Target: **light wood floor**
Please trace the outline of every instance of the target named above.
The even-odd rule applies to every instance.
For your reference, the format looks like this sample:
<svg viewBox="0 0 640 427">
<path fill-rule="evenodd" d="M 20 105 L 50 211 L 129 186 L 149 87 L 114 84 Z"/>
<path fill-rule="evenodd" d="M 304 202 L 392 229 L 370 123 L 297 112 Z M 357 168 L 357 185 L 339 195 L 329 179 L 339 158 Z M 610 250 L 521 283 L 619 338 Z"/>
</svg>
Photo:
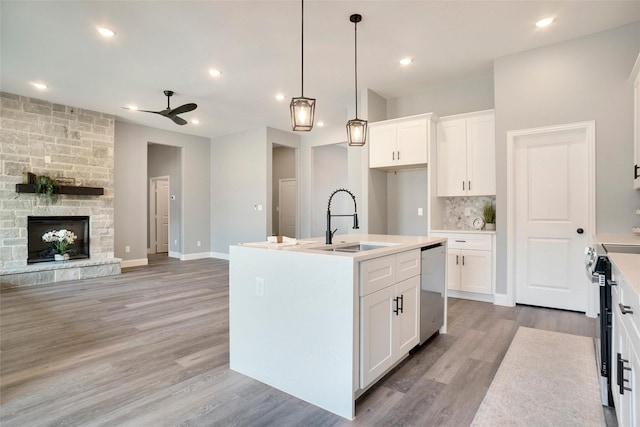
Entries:
<svg viewBox="0 0 640 427">
<path fill-rule="evenodd" d="M 5 290 L 0 291 L 0 423 L 1 427 L 22 426 L 320 426 L 466 426 L 471 422 L 518 327 L 524 326 L 592 337 L 595 333 L 595 320 L 578 313 L 522 306 L 511 308 L 459 299 L 449 299 L 449 334 L 437 336 L 414 353 L 357 402 L 357 420 L 350 422 L 230 370 L 228 360 L 228 261 L 209 259 L 179 262 L 165 257 L 153 257 L 149 266 L 126 269 L 120 276 Z"/>
</svg>

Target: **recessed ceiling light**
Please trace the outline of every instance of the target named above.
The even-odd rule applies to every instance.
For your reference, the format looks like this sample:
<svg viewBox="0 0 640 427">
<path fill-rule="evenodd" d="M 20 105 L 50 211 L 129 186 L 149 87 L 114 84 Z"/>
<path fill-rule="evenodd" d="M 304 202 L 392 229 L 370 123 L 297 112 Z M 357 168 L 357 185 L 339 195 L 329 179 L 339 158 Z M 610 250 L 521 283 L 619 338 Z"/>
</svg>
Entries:
<svg viewBox="0 0 640 427">
<path fill-rule="evenodd" d="M 134 111 L 138 110 L 138 107 L 134 105 L 129 105 L 124 108 Z"/>
<path fill-rule="evenodd" d="M 322 127 L 326 124 L 322 121 L 319 121 L 317 124 L 318 127 Z"/>
<path fill-rule="evenodd" d="M 549 25 L 554 22 L 554 18 L 548 17 L 550 18 L 546 18 L 539 20 L 536 24 L 537 27 L 545 27 Z"/>
<path fill-rule="evenodd" d="M 285 96 L 282 94 L 278 94 L 276 95 L 275 96 L 276 100 L 281 101 L 285 99 Z"/>
<path fill-rule="evenodd" d="M 191 122 L 192 124 L 196 125 L 200 123 L 198 119 L 192 119 Z"/>
<path fill-rule="evenodd" d="M 104 27 L 100 27 L 96 29 L 102 36 L 107 37 L 113 37 L 115 34 L 116 33 L 112 30 L 108 28 Z"/>
<path fill-rule="evenodd" d="M 47 85 L 43 83 L 39 82 L 32 82 L 31 84 L 36 88 L 42 90 L 43 90 L 47 89 Z"/>
<path fill-rule="evenodd" d="M 404 58 L 399 61 L 401 65 L 406 65 L 404 66 L 411 64 L 413 61 L 413 59 L 408 57 L 406 58 Z"/>
<path fill-rule="evenodd" d="M 214 77 L 218 77 L 222 74 L 220 70 L 214 69 L 209 69 L 209 74 Z"/>
</svg>

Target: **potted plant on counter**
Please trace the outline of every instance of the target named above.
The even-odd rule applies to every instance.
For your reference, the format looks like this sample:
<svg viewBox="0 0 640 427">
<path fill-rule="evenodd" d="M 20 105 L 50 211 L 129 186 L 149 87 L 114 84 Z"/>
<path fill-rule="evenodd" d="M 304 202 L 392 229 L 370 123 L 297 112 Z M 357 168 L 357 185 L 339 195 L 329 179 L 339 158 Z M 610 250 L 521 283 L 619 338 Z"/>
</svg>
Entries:
<svg viewBox="0 0 640 427">
<path fill-rule="evenodd" d="M 485 230 L 496 230 L 495 220 L 496 222 L 496 210 L 495 206 L 492 202 L 488 202 L 484 204 L 483 211 L 483 217 L 485 224 Z"/>
</svg>

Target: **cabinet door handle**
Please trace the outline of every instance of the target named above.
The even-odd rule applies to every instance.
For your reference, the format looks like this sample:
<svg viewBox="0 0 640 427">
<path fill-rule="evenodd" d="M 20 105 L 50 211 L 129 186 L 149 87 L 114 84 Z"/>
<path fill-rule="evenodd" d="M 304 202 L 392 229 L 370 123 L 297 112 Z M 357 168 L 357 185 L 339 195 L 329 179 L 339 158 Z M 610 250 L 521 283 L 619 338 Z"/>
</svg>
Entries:
<svg viewBox="0 0 640 427">
<path fill-rule="evenodd" d="M 471 191 L 471 182 L 469 179 L 468 184 L 468 190 Z"/>
<path fill-rule="evenodd" d="M 640 178 L 640 172 L 639 174 L 640 166 L 636 165 L 634 165 L 634 180 L 638 178 Z"/>
<path fill-rule="evenodd" d="M 392 160 L 395 160 L 395 152 L 396 151 L 392 152 Z"/>
<path fill-rule="evenodd" d="M 463 192 L 465 189 L 465 183 L 466 182 L 462 181 L 462 186 Z"/>
<path fill-rule="evenodd" d="M 631 306 L 625 305 L 624 305 L 621 303 L 617 304 L 619 305 L 620 312 L 624 315 L 625 314 L 633 314 L 633 310 L 631 310 Z"/>
<path fill-rule="evenodd" d="M 398 151 L 397 154 L 397 160 L 400 160 L 400 151 Z"/>
<path fill-rule="evenodd" d="M 624 391 L 632 391 L 631 387 L 627 387 L 624 385 L 630 381 L 624 377 L 624 371 L 631 371 L 631 368 L 623 365 L 629 362 L 628 360 L 622 358 L 621 354 L 617 352 L 617 383 L 619 387 L 619 393 L 624 396 Z"/>
<path fill-rule="evenodd" d="M 465 263 L 465 257 L 463 254 L 462 259 L 462 264 L 464 267 Z"/>
<path fill-rule="evenodd" d="M 400 305 L 399 309 L 400 313 L 403 313 L 403 309 L 404 305 L 403 303 L 404 299 L 403 298 L 403 294 L 402 294 L 398 297 Z"/>
<path fill-rule="evenodd" d="M 455 240 L 455 242 L 464 243 L 466 243 L 466 240 Z"/>
<path fill-rule="evenodd" d="M 459 265 L 459 255 L 456 255 L 456 265 Z"/>
<path fill-rule="evenodd" d="M 393 300 L 395 304 L 395 309 L 393 309 L 393 311 L 396 315 L 397 317 L 399 314 L 399 309 L 400 311 L 399 304 L 399 298 L 393 298 Z"/>
</svg>

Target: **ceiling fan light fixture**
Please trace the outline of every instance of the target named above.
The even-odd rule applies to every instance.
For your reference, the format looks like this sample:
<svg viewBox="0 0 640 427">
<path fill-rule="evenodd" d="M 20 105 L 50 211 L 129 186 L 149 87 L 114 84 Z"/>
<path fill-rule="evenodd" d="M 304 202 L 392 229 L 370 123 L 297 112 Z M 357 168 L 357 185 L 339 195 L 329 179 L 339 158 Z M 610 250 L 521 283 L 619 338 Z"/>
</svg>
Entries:
<svg viewBox="0 0 640 427">
<path fill-rule="evenodd" d="M 354 38 L 355 78 L 355 119 L 349 120 L 346 125 L 347 133 L 348 146 L 362 146 L 366 144 L 367 126 L 367 121 L 358 118 L 358 102 L 357 79 L 357 23 L 362 22 L 362 16 L 359 14 L 352 14 L 350 17 L 350 22 L 354 23 Z"/>
<path fill-rule="evenodd" d="M 290 111 L 292 127 L 292 131 L 310 131 L 313 127 L 316 99 L 304 97 L 304 14 L 304 0 L 301 0 L 301 96 L 296 98 L 292 98 L 290 105 Z"/>
</svg>

